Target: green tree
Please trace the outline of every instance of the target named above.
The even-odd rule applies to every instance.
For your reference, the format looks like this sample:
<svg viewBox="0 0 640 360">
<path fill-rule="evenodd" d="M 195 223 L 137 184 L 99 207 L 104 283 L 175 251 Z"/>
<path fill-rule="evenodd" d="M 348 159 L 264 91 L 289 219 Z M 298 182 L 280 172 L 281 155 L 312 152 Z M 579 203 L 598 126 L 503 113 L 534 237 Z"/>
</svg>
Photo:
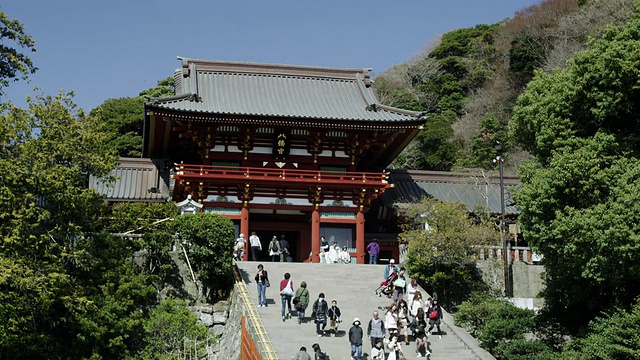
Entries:
<svg viewBox="0 0 640 360">
<path fill-rule="evenodd" d="M 149 317 L 145 322 L 145 329 L 147 340 L 147 345 L 141 353 L 141 359 L 158 360 L 167 360 L 191 357 L 201 359 L 206 352 L 206 347 L 211 345 L 216 341 L 204 325 L 198 323 L 198 317 L 186 308 L 186 302 L 172 298 L 168 298 L 160 303 L 151 313 Z"/>
<path fill-rule="evenodd" d="M 409 248 L 407 267 L 411 276 L 416 278 L 426 285 L 431 294 L 437 295 L 441 302 L 450 306 L 467 296 L 474 290 L 481 286 L 475 265 L 475 256 L 477 252 L 477 246 L 499 243 L 499 234 L 491 222 L 481 218 L 474 219 L 469 216 L 469 211 L 464 204 L 456 202 L 441 202 L 435 199 L 425 199 L 419 203 L 413 204 L 407 211 L 405 216 L 408 220 L 403 227 L 403 231 L 400 235 L 401 241 L 407 243 Z M 425 223 L 429 224 L 429 229 L 425 229 Z"/>
<path fill-rule="evenodd" d="M 67 348 L 60 356 L 70 358 L 101 358 L 105 359 L 132 358 L 145 346 L 147 339 L 144 335 L 144 323 L 148 317 L 148 309 L 157 303 L 157 291 L 152 282 L 152 278 L 143 272 L 131 262 L 138 245 L 128 239 L 101 233 L 77 241 L 76 247 L 87 255 L 84 259 L 73 271 L 76 286 L 90 299 L 84 311 L 72 315 L 69 320 L 69 328 L 65 341 Z"/>
<path fill-rule="evenodd" d="M 28 110 L 5 103 L 0 110 L 0 164 L 3 169 L 0 179 L 0 236 L 3 240 L 0 246 L 0 358 L 43 358 L 42 349 L 49 349 L 51 354 L 65 353 L 71 334 L 69 321 L 85 311 L 91 301 L 79 286 L 73 272 L 89 255 L 76 245 L 85 234 L 96 232 L 99 217 L 104 213 L 104 203 L 98 194 L 86 187 L 89 175 L 105 176 L 116 163 L 116 159 L 106 146 L 106 135 L 97 130 L 99 126 L 94 119 L 76 111 L 70 94 L 61 94 L 55 97 L 39 95 L 28 99 Z"/>
<path fill-rule="evenodd" d="M 596 318 L 591 324 L 587 335 L 572 341 L 564 348 L 560 359 L 573 360 L 620 359 L 640 359 L 640 339 L 638 335 L 640 332 L 640 304 L 636 302 L 630 311 L 618 310 L 599 318 Z"/>
<path fill-rule="evenodd" d="M 158 276 L 158 288 L 162 287 L 174 266 L 169 254 L 174 244 L 174 233 L 173 220 L 178 214 L 178 209 L 173 202 L 161 203 L 148 203 L 136 202 L 132 203 L 120 203 L 112 206 L 112 219 L 105 228 L 110 233 L 125 233 L 142 234 L 141 238 L 135 242 L 138 250 L 145 250 L 144 255 L 137 258 L 142 264 L 143 270 L 146 274 Z"/>
<path fill-rule="evenodd" d="M 203 294 L 209 299 L 217 299 L 226 297 L 232 287 L 233 282 L 232 265 L 232 249 L 234 241 L 235 229 L 231 220 L 217 215 L 206 213 L 199 213 L 194 215 L 184 215 L 177 217 L 174 221 L 175 229 L 187 251 L 191 264 L 198 273 L 199 279 L 205 288 Z"/>
<path fill-rule="evenodd" d="M 480 128 L 472 139 L 471 148 L 472 152 L 471 156 L 459 160 L 457 165 L 463 167 L 481 167 L 487 169 L 494 169 L 498 166 L 494 161 L 498 155 L 495 147 L 498 142 L 503 145 L 503 149 L 509 148 L 509 136 L 500 123 L 498 123 L 493 115 L 488 115 L 481 121 Z"/>
<path fill-rule="evenodd" d="M 560 328 L 573 335 L 579 335 L 597 315 L 613 307 L 628 309 L 639 294 L 640 269 L 635 258 L 640 249 L 639 194 L 638 182 L 640 174 L 638 110 L 639 106 L 640 60 L 640 17 L 636 13 L 626 26 L 608 28 L 602 39 L 590 41 L 588 50 L 576 56 L 565 69 L 548 75 L 538 72 L 518 101 L 511 124 L 514 135 L 534 153 L 537 162 L 522 165 L 520 174 L 523 184 L 516 198 L 521 214 L 519 219 L 525 237 L 531 246 L 544 256 L 546 290 L 544 315 L 560 324 Z"/>
<path fill-rule="evenodd" d="M 24 80 L 28 79 L 28 75 L 35 73 L 37 69 L 29 58 L 18 49 L 35 52 L 35 42 L 30 36 L 26 34 L 22 23 L 15 19 L 9 19 L 8 15 L 0 11 L 0 95 L 4 94 L 3 88 L 7 87 L 11 81 Z"/>
<path fill-rule="evenodd" d="M 124 98 L 115 98 L 109 99 L 99 106 L 91 111 L 91 115 L 102 119 L 104 130 L 111 133 L 113 137 L 108 144 L 116 149 L 121 157 L 140 157 L 142 153 L 142 136 L 144 120 L 144 107 L 145 97 L 157 97 L 173 95 L 173 78 L 170 77 L 160 81 L 156 87 L 141 92 L 138 97 Z"/>
</svg>

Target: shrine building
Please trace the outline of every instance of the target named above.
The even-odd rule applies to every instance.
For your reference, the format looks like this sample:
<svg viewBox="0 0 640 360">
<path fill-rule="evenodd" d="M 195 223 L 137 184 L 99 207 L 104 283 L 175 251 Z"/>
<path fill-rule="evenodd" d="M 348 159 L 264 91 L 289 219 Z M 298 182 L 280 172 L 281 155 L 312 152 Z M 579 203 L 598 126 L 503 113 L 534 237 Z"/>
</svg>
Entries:
<svg viewBox="0 0 640 360">
<path fill-rule="evenodd" d="M 349 69 L 202 60 L 179 57 L 182 66 L 174 72 L 175 96 L 149 99 L 145 106 L 143 157 L 157 163 L 161 161 L 173 168 L 170 197 L 177 202 L 191 199 L 200 211 L 215 213 L 233 220 L 240 234 L 258 233 L 265 250 L 272 236 L 285 237 L 290 244 L 293 260 L 317 262 L 321 236 L 349 249 L 354 263 L 365 263 L 365 216 L 373 201 L 391 187 L 385 169 L 414 137 L 427 119 L 421 113 L 385 106 L 378 102 L 369 69 Z"/>
</svg>

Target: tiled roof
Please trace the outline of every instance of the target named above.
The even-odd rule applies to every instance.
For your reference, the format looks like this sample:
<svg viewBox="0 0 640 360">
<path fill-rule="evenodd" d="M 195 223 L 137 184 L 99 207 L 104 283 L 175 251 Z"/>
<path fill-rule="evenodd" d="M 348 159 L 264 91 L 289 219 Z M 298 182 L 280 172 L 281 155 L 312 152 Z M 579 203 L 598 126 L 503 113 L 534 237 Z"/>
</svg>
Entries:
<svg viewBox="0 0 640 360">
<path fill-rule="evenodd" d="M 464 203 L 470 211 L 479 206 L 487 208 L 492 214 L 501 214 L 499 176 L 495 174 L 488 175 L 426 171 L 391 171 L 389 181 L 395 186 L 382 194 L 382 199 L 387 206 L 392 206 L 403 210 L 412 203 L 418 202 L 424 197 L 432 197 L 442 201 L 454 201 Z M 516 215 L 520 213 L 511 196 L 511 190 L 521 184 L 516 177 L 503 177 L 505 196 L 505 215 Z"/>
<path fill-rule="evenodd" d="M 414 122 L 421 117 L 421 113 L 394 108 L 380 104 L 377 100 L 368 69 L 346 69 L 234 62 L 211 61 L 182 58 L 183 67 L 175 71 L 176 96 L 161 98 L 151 98 L 147 104 L 150 108 L 192 113 L 234 116 L 234 115 L 306 119 L 383 122 L 401 123 L 406 122 Z"/>
<path fill-rule="evenodd" d="M 89 180 L 89 188 L 94 188 L 99 194 L 104 195 L 106 200 L 111 201 L 166 201 L 170 195 L 168 187 L 160 174 L 161 164 L 155 164 L 151 159 L 141 158 L 121 158 L 120 163 L 116 168 L 111 171 L 110 175 L 116 178 L 115 182 L 110 182 L 103 178 L 98 178 L 91 176 Z"/>
</svg>

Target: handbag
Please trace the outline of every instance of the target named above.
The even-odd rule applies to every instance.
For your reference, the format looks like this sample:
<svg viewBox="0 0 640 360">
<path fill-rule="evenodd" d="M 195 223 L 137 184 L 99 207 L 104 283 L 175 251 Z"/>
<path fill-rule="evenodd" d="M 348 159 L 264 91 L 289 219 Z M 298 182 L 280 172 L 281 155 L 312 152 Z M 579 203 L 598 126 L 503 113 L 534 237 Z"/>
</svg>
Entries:
<svg viewBox="0 0 640 360">
<path fill-rule="evenodd" d="M 270 287 L 270 281 L 268 279 L 264 279 L 264 284 L 266 287 Z"/>
<path fill-rule="evenodd" d="M 393 285 L 397 287 L 404 288 L 406 284 L 405 280 L 401 278 L 397 278 L 393 283 Z"/>
<path fill-rule="evenodd" d="M 438 310 L 432 310 L 429 314 L 429 319 L 435 320 L 438 319 L 439 315 Z"/>
<path fill-rule="evenodd" d="M 292 288 L 291 287 L 291 280 L 289 280 L 286 286 L 280 293 L 281 295 L 292 296 L 294 295 L 294 292 Z"/>
</svg>

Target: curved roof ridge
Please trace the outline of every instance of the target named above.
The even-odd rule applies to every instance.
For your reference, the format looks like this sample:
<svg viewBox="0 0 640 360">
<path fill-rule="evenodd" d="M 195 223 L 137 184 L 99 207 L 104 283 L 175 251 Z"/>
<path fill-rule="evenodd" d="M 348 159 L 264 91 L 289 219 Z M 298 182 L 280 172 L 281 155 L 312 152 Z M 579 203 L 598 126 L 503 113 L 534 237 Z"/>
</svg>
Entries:
<svg viewBox="0 0 640 360">
<path fill-rule="evenodd" d="M 195 66 L 197 70 L 214 70 L 228 72 L 243 72 L 286 75 L 293 75 L 298 76 L 340 78 L 356 79 L 356 74 L 361 74 L 366 78 L 370 78 L 370 73 L 371 69 L 365 68 L 339 68 L 315 66 L 303 65 L 279 64 L 249 62 L 210 60 L 197 59 L 178 56 L 178 59 L 182 61 L 183 76 L 187 77 L 190 75 L 189 66 L 191 64 Z"/>
</svg>

